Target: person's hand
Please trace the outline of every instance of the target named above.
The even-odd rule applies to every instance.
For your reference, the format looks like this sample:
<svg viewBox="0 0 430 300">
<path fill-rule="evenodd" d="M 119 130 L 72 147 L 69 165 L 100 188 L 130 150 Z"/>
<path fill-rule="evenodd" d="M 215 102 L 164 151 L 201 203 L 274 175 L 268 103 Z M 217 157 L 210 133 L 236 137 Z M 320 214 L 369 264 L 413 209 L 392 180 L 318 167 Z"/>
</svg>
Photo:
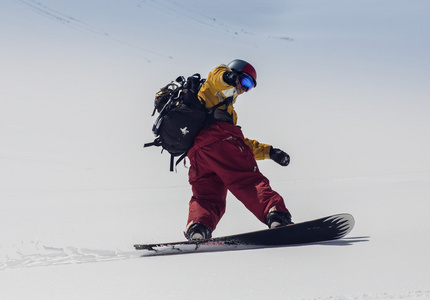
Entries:
<svg viewBox="0 0 430 300">
<path fill-rule="evenodd" d="M 274 161 L 282 166 L 288 166 L 288 165 L 290 162 L 290 156 L 285 152 L 279 149 L 271 147 L 270 152 L 270 158 Z"/>
</svg>

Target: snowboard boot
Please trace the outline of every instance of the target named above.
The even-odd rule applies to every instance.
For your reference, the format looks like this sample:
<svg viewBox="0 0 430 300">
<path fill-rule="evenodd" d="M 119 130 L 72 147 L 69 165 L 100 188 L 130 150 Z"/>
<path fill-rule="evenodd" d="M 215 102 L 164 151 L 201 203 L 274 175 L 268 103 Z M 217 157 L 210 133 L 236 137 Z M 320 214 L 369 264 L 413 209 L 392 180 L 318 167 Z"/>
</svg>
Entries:
<svg viewBox="0 0 430 300">
<path fill-rule="evenodd" d="M 211 232 L 208 227 L 204 225 L 199 223 L 196 223 L 191 225 L 185 233 L 184 232 L 185 236 L 188 240 L 203 240 L 211 238 Z"/>
<path fill-rule="evenodd" d="M 267 224 L 269 228 L 274 228 L 287 225 L 294 224 L 291 220 L 291 215 L 288 213 L 276 211 L 271 211 L 273 212 L 270 212 L 267 218 Z"/>
</svg>

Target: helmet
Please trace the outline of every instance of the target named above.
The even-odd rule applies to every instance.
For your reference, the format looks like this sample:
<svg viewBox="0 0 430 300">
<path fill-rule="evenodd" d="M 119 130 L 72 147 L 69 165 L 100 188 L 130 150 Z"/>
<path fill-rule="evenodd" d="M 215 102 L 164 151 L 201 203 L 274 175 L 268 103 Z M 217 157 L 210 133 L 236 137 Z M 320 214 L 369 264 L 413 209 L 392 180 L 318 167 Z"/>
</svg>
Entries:
<svg viewBox="0 0 430 300">
<path fill-rule="evenodd" d="M 255 70 L 253 66 L 247 62 L 243 60 L 237 59 L 235 59 L 228 64 L 227 67 L 233 71 L 235 71 L 241 73 L 245 73 L 251 77 L 253 81 L 255 86 L 257 85 L 256 78 L 257 80 L 257 75 Z"/>
</svg>

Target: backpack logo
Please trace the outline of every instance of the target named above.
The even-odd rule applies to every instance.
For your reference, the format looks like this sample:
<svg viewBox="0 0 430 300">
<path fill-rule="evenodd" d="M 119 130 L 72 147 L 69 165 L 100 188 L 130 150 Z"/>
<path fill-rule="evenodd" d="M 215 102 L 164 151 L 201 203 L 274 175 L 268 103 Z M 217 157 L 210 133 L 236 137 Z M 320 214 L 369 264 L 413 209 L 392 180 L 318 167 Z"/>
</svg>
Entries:
<svg viewBox="0 0 430 300">
<path fill-rule="evenodd" d="M 180 128 L 180 132 L 181 131 L 183 136 L 187 135 L 190 131 L 186 128 L 188 127 L 183 127 L 185 128 Z"/>
</svg>

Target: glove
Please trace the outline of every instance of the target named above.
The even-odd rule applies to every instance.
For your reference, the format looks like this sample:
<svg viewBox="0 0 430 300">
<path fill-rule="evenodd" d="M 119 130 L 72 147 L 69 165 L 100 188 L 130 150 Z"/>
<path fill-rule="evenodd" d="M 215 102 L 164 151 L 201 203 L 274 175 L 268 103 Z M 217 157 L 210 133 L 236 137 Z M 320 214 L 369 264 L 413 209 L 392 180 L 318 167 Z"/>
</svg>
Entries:
<svg viewBox="0 0 430 300">
<path fill-rule="evenodd" d="M 270 152 L 270 158 L 274 161 L 282 166 L 288 166 L 288 165 L 290 162 L 290 156 L 285 152 L 279 149 L 271 147 Z"/>
<path fill-rule="evenodd" d="M 223 73 L 223 78 L 224 82 L 225 82 L 229 85 L 236 87 L 237 84 L 236 83 L 238 76 L 235 72 L 229 71 L 227 71 Z"/>
</svg>

